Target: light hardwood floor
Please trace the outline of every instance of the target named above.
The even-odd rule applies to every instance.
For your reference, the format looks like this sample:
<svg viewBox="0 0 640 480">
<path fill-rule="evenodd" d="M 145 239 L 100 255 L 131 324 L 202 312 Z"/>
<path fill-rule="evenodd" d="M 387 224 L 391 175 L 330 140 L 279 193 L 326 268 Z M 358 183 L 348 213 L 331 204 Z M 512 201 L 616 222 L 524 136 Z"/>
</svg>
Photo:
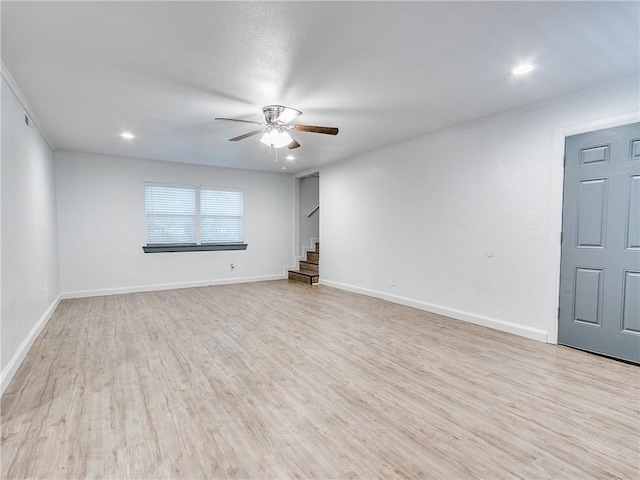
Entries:
<svg viewBox="0 0 640 480">
<path fill-rule="evenodd" d="M 640 478 L 640 368 L 563 347 L 548 345 L 382 301 L 329 288 L 286 281 L 277 281 L 70 300 L 63 300 L 2 398 L 1 478 L 413 478 L 461 479 L 466 478 Z"/>
</svg>

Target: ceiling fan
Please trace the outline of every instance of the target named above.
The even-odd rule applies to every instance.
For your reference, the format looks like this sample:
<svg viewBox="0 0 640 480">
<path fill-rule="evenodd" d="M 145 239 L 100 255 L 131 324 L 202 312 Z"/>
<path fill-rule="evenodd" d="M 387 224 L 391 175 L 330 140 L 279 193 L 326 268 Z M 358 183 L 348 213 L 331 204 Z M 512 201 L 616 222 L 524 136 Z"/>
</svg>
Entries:
<svg viewBox="0 0 640 480">
<path fill-rule="evenodd" d="M 277 105 L 268 105 L 263 108 L 266 123 L 262 123 L 253 121 L 229 118 L 215 118 L 215 120 L 223 120 L 255 124 L 259 125 L 263 128 L 229 139 L 229 141 L 238 141 L 264 132 L 260 141 L 275 148 L 287 147 L 292 150 L 301 146 L 289 133 L 291 131 L 296 131 L 327 134 L 334 135 L 338 135 L 338 128 L 295 124 L 289 123 L 303 113 L 301 111 L 288 107 Z"/>
</svg>

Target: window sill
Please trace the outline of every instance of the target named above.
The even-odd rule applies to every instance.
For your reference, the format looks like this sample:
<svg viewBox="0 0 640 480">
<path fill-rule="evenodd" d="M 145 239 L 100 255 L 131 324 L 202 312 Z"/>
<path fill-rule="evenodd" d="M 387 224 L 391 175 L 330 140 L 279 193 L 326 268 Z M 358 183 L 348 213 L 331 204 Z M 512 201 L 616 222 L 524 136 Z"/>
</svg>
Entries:
<svg viewBox="0 0 640 480">
<path fill-rule="evenodd" d="M 246 250 L 248 244 L 242 244 L 234 243 L 232 244 L 219 244 L 197 245 L 148 245 L 142 247 L 145 253 L 155 253 L 178 252 L 207 251 L 236 250 Z"/>
</svg>

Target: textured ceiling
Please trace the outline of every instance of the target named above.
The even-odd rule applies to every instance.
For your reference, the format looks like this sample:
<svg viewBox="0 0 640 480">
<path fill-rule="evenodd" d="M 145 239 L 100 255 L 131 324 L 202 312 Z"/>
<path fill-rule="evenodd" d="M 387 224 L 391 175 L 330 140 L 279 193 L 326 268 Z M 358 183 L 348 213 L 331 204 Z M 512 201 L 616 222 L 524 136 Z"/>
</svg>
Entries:
<svg viewBox="0 0 640 480">
<path fill-rule="evenodd" d="M 307 170 L 371 150 L 492 115 L 640 76 L 640 3 L 634 2 L 131 2 L 1 2 L 2 60 L 27 98 L 55 148 L 238 168 L 279 171 L 284 162 L 288 173 Z M 266 104 L 280 104 L 303 110 L 299 123 L 340 127 L 338 137 L 300 132 L 293 135 L 303 146 L 295 151 L 296 161 L 282 162 L 287 149 L 280 150 L 278 165 L 256 135 L 238 143 L 226 140 L 254 129 L 252 125 L 212 120 L 218 116 L 263 121 L 261 109 Z M 510 68 L 523 60 L 535 63 L 536 70 L 523 78 L 509 75 Z M 128 129 L 137 137 L 127 142 L 118 135 Z"/>
</svg>

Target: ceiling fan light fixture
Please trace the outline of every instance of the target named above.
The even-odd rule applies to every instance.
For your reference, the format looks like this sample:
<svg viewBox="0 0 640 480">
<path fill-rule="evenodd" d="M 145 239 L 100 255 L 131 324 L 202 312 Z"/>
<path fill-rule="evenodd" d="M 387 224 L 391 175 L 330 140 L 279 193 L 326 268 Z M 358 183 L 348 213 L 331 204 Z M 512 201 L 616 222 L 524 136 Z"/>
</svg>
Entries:
<svg viewBox="0 0 640 480">
<path fill-rule="evenodd" d="M 262 137 L 260 141 L 266 145 L 274 146 L 272 147 L 276 148 L 280 148 L 285 147 L 293 142 L 293 138 L 287 132 L 272 128 L 273 129 L 268 129 Z"/>
</svg>

